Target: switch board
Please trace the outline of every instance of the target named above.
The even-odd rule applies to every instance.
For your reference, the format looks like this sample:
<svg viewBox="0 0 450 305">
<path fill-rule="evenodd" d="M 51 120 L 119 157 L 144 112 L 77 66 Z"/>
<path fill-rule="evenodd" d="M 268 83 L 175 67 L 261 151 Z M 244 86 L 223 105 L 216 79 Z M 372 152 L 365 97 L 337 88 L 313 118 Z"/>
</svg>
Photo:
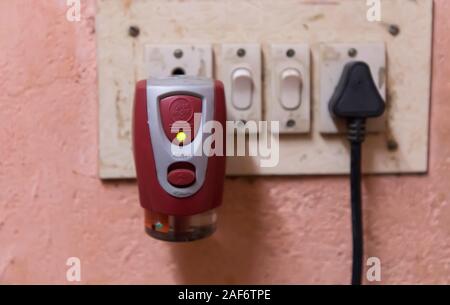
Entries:
<svg viewBox="0 0 450 305">
<path fill-rule="evenodd" d="M 364 173 L 388 174 L 393 173 L 425 173 L 428 167 L 428 144 L 433 6 L 431 0 L 381 0 L 381 22 L 371 22 L 367 20 L 368 6 L 365 1 L 334 0 L 330 1 L 305 1 L 301 0 L 283 1 L 260 0 L 222 1 L 199 1 L 195 0 L 173 1 L 160 0 L 146 1 L 106 1 L 98 0 L 96 22 L 100 124 L 99 165 L 99 175 L 102 179 L 135 178 L 135 173 L 131 145 L 131 113 L 135 82 L 149 76 L 149 70 L 145 58 L 147 45 L 182 45 L 196 47 L 211 44 L 214 62 L 211 69 L 214 77 L 222 79 L 220 53 L 223 45 L 238 44 L 246 45 L 255 44 L 261 50 L 263 67 L 261 77 L 261 119 L 268 120 L 268 110 L 280 104 L 277 100 L 270 97 L 270 75 L 266 66 L 271 45 L 309 45 L 311 57 L 310 130 L 304 133 L 280 134 L 278 167 L 260 167 L 260 157 L 229 157 L 227 161 L 227 175 L 303 175 L 344 174 L 348 173 L 349 154 L 347 141 L 343 135 L 321 132 L 321 96 L 320 49 L 323 44 L 358 44 L 383 43 L 386 51 L 386 92 L 387 112 L 384 125 L 384 131 L 368 135 L 364 145 L 363 168 Z M 234 76 L 244 86 L 249 74 L 242 70 Z M 129 34 L 132 26 L 140 28 L 140 36 L 134 37 Z M 295 71 L 287 71 L 284 78 L 296 81 Z M 294 105 L 295 101 L 287 96 L 286 105 Z M 173 56 L 173 50 L 169 50 L 164 56 Z M 391 26 L 397 27 L 399 31 L 390 31 Z M 259 116 L 259 110 L 250 115 Z"/>
</svg>

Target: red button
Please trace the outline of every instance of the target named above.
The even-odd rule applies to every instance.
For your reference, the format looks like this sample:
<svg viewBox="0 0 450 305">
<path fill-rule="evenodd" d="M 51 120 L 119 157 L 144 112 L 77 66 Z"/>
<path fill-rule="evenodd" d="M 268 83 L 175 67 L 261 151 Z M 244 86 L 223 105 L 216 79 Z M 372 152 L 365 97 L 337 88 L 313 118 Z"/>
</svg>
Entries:
<svg viewBox="0 0 450 305">
<path fill-rule="evenodd" d="M 160 101 L 160 113 L 164 130 L 166 135 L 170 141 L 173 141 L 180 130 L 176 130 L 172 133 L 172 127 L 175 122 L 185 122 L 183 130 L 186 134 L 190 134 L 185 144 L 189 144 L 194 138 L 198 130 L 199 126 L 196 126 L 194 131 L 194 114 L 202 112 L 202 100 L 198 97 L 183 95 L 176 95 L 174 96 L 170 96 L 165 98 Z"/>
<path fill-rule="evenodd" d="M 195 172 L 189 169 L 177 169 L 170 171 L 168 174 L 168 180 L 170 184 L 176 187 L 182 188 L 184 187 L 188 187 L 194 183 L 196 179 L 195 174 Z"/>
</svg>

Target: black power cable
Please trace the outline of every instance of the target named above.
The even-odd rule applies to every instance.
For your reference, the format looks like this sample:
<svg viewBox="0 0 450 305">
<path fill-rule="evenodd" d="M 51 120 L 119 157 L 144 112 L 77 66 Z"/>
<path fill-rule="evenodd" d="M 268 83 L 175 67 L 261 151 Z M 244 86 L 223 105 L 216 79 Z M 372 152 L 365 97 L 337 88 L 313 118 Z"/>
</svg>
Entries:
<svg viewBox="0 0 450 305">
<path fill-rule="evenodd" d="M 357 119 L 349 122 L 348 126 L 349 134 L 349 139 L 351 147 L 351 172 L 350 176 L 352 225 L 353 253 L 352 281 L 352 285 L 360 285 L 362 282 L 361 278 L 362 274 L 363 256 L 363 233 L 362 210 L 361 172 L 361 147 L 364 140 L 365 128 L 365 120 Z"/>
<path fill-rule="evenodd" d="M 353 251 L 352 285 L 359 285 L 362 283 L 364 247 L 363 238 L 362 205 L 361 176 L 361 164 L 362 144 L 365 139 L 366 128 L 365 127 L 366 119 L 381 116 L 385 110 L 385 104 L 373 80 L 370 68 L 365 62 L 360 62 L 356 61 L 348 63 L 345 67 L 340 80 L 332 97 L 329 104 L 330 112 L 337 117 L 342 118 L 347 120 L 348 128 L 348 138 L 351 148 L 351 172 L 350 176 L 351 196 L 352 229 Z"/>
</svg>

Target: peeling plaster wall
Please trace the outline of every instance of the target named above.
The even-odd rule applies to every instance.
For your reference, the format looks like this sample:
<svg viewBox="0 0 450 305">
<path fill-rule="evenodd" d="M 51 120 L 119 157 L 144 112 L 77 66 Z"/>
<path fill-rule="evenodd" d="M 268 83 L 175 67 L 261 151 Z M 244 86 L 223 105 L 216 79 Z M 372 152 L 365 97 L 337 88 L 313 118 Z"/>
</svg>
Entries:
<svg viewBox="0 0 450 305">
<path fill-rule="evenodd" d="M 350 213 L 346 177 L 312 178 L 243 178 L 227 180 L 219 230 L 213 238 L 190 244 L 168 244 L 150 239 L 143 233 L 143 215 L 138 203 L 137 187 L 134 182 L 102 183 L 97 177 L 98 113 L 94 16 L 95 10 L 94 0 L 83 1 L 82 22 L 70 23 L 65 20 L 65 0 L 40 1 L 15 0 L 0 2 L 0 155 L 0 283 L 66 283 L 66 258 L 75 256 L 82 260 L 82 283 L 349 283 L 351 259 Z M 382 283 L 450 283 L 450 120 L 450 35 L 450 1 L 435 0 L 435 23 L 430 154 L 430 173 L 422 176 L 383 176 L 369 177 L 364 181 L 365 205 L 366 255 L 380 257 L 382 264 Z"/>
</svg>

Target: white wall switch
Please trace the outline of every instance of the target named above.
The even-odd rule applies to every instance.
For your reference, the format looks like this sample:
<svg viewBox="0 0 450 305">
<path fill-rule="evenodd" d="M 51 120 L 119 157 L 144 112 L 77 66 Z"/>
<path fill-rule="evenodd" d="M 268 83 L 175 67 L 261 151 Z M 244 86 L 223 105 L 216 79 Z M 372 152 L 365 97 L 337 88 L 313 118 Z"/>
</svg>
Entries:
<svg viewBox="0 0 450 305">
<path fill-rule="evenodd" d="M 245 123 L 249 121 L 260 121 L 262 117 L 261 92 L 262 92 L 261 81 L 262 76 L 261 67 L 262 63 L 261 54 L 261 48 L 259 44 L 225 44 L 220 47 L 217 61 L 218 79 L 224 82 L 227 105 L 227 120 L 238 121 Z M 237 124 L 239 131 L 239 126 L 244 126 L 244 124 Z"/>
<path fill-rule="evenodd" d="M 213 71 L 212 46 L 207 44 L 199 45 L 160 45 L 146 44 L 144 51 L 144 59 L 149 77 L 165 77 L 173 75 L 183 75 L 207 77 L 212 77 Z"/>
<path fill-rule="evenodd" d="M 310 101 L 310 48 L 308 44 L 275 44 L 268 47 L 265 63 L 266 84 L 265 99 L 266 121 L 280 121 L 280 133 L 309 133 L 311 124 L 310 121 L 311 114 Z"/>
<path fill-rule="evenodd" d="M 329 110 L 329 102 L 341 77 L 344 68 L 347 63 L 354 61 L 365 61 L 370 67 L 373 78 L 382 97 L 386 102 L 386 85 L 387 81 L 386 66 L 386 52 L 384 43 L 352 43 L 329 44 L 325 43 L 320 45 L 319 57 L 320 73 L 320 132 L 325 133 L 340 133 L 346 131 L 345 122 L 333 117 Z M 386 113 L 381 117 L 368 120 L 367 127 L 367 132 L 383 132 L 386 128 Z"/>
</svg>

